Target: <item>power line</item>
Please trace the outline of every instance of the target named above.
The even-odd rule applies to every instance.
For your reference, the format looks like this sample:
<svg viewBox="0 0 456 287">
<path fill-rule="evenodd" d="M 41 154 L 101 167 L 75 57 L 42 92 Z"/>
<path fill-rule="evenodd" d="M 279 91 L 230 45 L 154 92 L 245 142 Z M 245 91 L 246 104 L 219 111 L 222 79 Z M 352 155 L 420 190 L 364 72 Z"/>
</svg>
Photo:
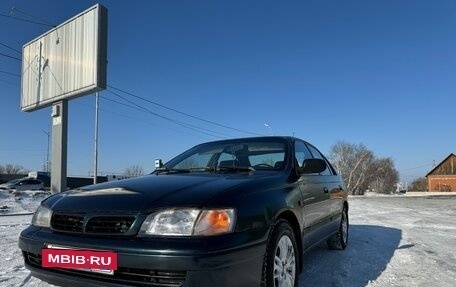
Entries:
<svg viewBox="0 0 456 287">
<path fill-rule="evenodd" d="M 18 74 L 12 73 L 5 71 L 0 70 L 0 73 L 6 74 L 17 77 L 22 77 Z"/>
<path fill-rule="evenodd" d="M 118 97 L 131 104 L 132 105 L 129 105 L 110 99 L 103 97 L 104 99 L 115 102 L 122 105 L 144 112 L 149 113 L 160 118 L 164 119 L 173 123 L 192 130 L 201 133 L 214 137 L 221 138 L 225 138 L 217 135 L 216 134 L 222 135 L 226 137 L 232 137 L 229 135 L 207 129 L 190 124 L 175 120 L 152 111 L 131 101 L 120 95 L 115 92 L 108 90 L 109 92 Z"/>
<path fill-rule="evenodd" d="M 37 22 L 43 24 L 41 25 L 46 25 L 50 27 L 57 27 L 54 24 L 43 19 L 37 17 L 33 15 L 27 13 L 23 11 L 16 8 L 17 7 L 12 7 L 11 12 L 11 14 L 17 12 L 24 15 L 28 17 L 36 20 L 41 22 Z"/>
<path fill-rule="evenodd" d="M 2 56 L 13 59 L 20 61 L 23 61 L 21 59 L 16 57 L 12 56 L 2 53 L 0 53 L 0 56 Z"/>
<path fill-rule="evenodd" d="M 144 124 L 161 127 L 164 128 L 174 131 L 178 133 L 183 133 L 194 136 L 201 137 L 208 139 L 210 139 L 210 138 L 203 136 L 184 131 L 180 130 L 177 130 L 168 126 L 161 125 L 154 122 L 154 123 L 148 122 L 150 121 L 145 121 L 141 119 L 127 115 L 107 109 L 103 108 L 100 108 L 101 111 L 109 113 L 126 118 L 132 120 L 140 122 Z M 125 104 L 102 96 L 99 97 L 102 98 L 102 99 L 118 103 L 122 105 L 126 105 Z M 73 103 L 75 104 L 93 109 L 95 107 L 80 103 L 76 101 L 76 102 Z M 131 107 L 132 109 L 136 109 L 135 107 Z"/>
<path fill-rule="evenodd" d="M 150 100 L 144 98 L 118 88 L 108 85 L 108 87 L 116 90 L 128 95 L 144 101 L 160 107 L 192 118 L 195 119 L 214 125 L 228 129 L 234 130 L 235 131 L 259 136 L 260 134 L 244 130 L 239 129 L 225 125 L 221 124 L 211 121 L 195 116 L 189 114 L 172 108 L 166 106 Z"/>
<path fill-rule="evenodd" d="M 213 134 L 217 134 L 222 135 L 226 137 L 232 137 L 229 135 L 207 129 L 190 124 L 175 120 L 152 111 L 133 102 L 112 91 L 108 91 L 111 93 L 133 105 L 129 105 L 114 100 L 103 97 L 104 99 L 115 102 L 121 105 L 122 105 L 147 113 L 149 113 L 160 118 L 164 119 L 173 123 L 192 130 L 198 132 L 214 137 L 220 138 L 224 138 Z"/>
<path fill-rule="evenodd" d="M 260 135 L 260 134 L 232 127 L 218 123 L 208 120 L 174 109 L 158 103 L 133 94 L 124 90 L 111 86 L 107 86 L 113 89 L 128 95 L 152 104 L 185 116 L 207 123 L 228 129 L 243 133 L 254 135 Z M 195 127 L 198 131 L 203 130 L 222 135 L 227 135 L 222 133 L 213 131 L 203 128 L 192 125 L 174 120 L 151 111 L 152 110 L 145 109 L 141 106 L 129 101 L 121 96 L 117 94 L 112 91 L 107 90 L 124 100 L 133 104 L 142 110 L 152 114 L 156 116 L 188 128 L 194 129 Z M 22 14 L 30 18 L 40 21 L 40 22 L 24 19 L 16 17 L 9 15 L 0 14 L 0 16 L 11 18 L 17 20 L 24 21 L 36 24 L 48 26 L 53 27 L 57 27 L 54 24 L 30 14 L 23 11 L 15 7 L 11 8 L 11 13 L 17 12 Z M 10 49 L 20 54 L 21 52 L 7 45 L 0 43 L 1 45 Z M 21 59 L 8 55 L 0 53 L 0 55 L 21 61 Z"/>
<path fill-rule="evenodd" d="M 147 102 L 160 107 L 174 112 L 197 120 L 214 125 L 221 127 L 239 132 L 245 133 L 253 135 L 261 135 L 259 134 L 244 130 L 239 129 L 218 123 L 211 121 L 177 110 L 158 103 L 133 94 L 124 90 L 111 86 L 107 86 L 113 89 L 128 95 Z M 116 93 L 108 89 L 112 93 L 126 101 L 136 106 L 143 111 L 150 113 L 156 116 L 167 120 L 179 125 L 201 132 L 203 130 L 213 133 L 222 135 L 227 136 L 227 135 L 222 133 L 203 128 L 197 126 L 171 119 L 171 118 L 163 116 L 150 110 L 146 109 L 139 105 L 128 100 Z M 44 25 L 53 27 L 57 27 L 51 23 L 27 13 L 14 7 L 13 6 L 11 13 L 17 12 L 34 19 L 40 21 L 40 22 L 33 21 L 15 17 L 8 15 L 0 14 L 1 16 L 18 20 L 30 22 L 36 24 Z M 1 45 L 10 49 L 20 54 L 23 54 L 19 51 L 5 44 L 0 43 Z M 0 53 L 2 56 L 22 61 L 21 59 L 6 54 Z M 4 72 L 12 75 L 12 73 Z M 207 134 L 213 136 L 215 135 L 209 134 Z"/>
<path fill-rule="evenodd" d="M 2 82 L 12 86 L 19 87 L 21 86 L 17 83 L 10 82 L 0 78 L 0 82 Z"/>
<path fill-rule="evenodd" d="M 5 47 L 11 50 L 16 52 L 21 55 L 22 55 L 22 52 L 8 45 L 1 43 L 0 44 L 0 45 Z"/>
<path fill-rule="evenodd" d="M 55 27 L 52 25 L 50 25 L 34 21 L 26 19 L 18 18 L 20 17 L 15 17 L 10 15 L 2 14 L 0 12 L 0 17 L 3 17 L 12 19 L 24 22 L 33 23 L 31 24 L 36 24 L 49 27 Z"/>
<path fill-rule="evenodd" d="M 201 135 L 188 132 L 180 130 L 175 129 L 168 126 L 161 125 L 154 122 L 154 123 L 147 121 L 142 120 L 138 118 L 133 117 L 120 113 L 113 111 L 107 109 L 101 108 L 101 110 L 107 112 L 126 118 L 140 122 L 150 125 L 168 129 L 178 133 L 183 133 L 194 136 L 201 137 Z M 122 105 L 126 104 L 101 96 L 99 96 L 105 100 L 117 103 Z M 203 136 L 203 138 L 210 139 L 209 137 Z M 210 135 L 212 139 L 215 136 L 211 135 Z M 132 107 L 130 108 L 134 109 L 136 108 Z"/>
<path fill-rule="evenodd" d="M 429 164 L 426 164 L 419 166 L 414 167 L 405 169 L 402 169 L 401 172 L 407 171 L 414 170 L 426 167 L 432 166 L 432 163 L 427 163 Z"/>
<path fill-rule="evenodd" d="M 178 125 L 215 137 L 223 138 L 214 134 L 221 135 L 225 137 L 233 137 L 230 135 L 223 133 L 204 128 L 194 125 L 182 122 L 162 115 L 145 108 L 129 100 L 115 92 L 109 89 L 106 90 L 111 93 L 131 104 L 135 106 L 134 107 L 103 97 L 104 99 L 113 101 L 119 104 L 128 106 L 135 109 L 140 110 L 144 112 L 149 113 Z M 129 92 L 123 90 L 112 86 L 108 86 L 108 87 L 133 97 L 155 105 L 182 115 L 198 120 L 214 125 L 221 127 L 239 132 L 255 135 L 261 135 L 259 134 L 239 129 L 221 124 L 211 121 L 195 116 L 189 114 L 166 106 L 133 94 Z M 1 55 L 21 61 L 21 59 L 15 57 L 0 53 Z M 11 75 L 15 76 L 20 77 L 20 75 L 4 71 L 0 71 L 0 72 Z"/>
</svg>

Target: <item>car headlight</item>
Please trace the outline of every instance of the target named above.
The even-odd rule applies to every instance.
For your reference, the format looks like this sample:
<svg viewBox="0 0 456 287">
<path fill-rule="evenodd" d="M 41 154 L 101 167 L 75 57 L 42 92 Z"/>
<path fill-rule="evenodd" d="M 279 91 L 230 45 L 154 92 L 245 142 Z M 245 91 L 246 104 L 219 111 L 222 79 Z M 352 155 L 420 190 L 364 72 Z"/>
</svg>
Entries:
<svg viewBox="0 0 456 287">
<path fill-rule="evenodd" d="M 202 210 L 198 209 L 173 209 L 162 211 L 149 215 L 143 223 L 140 230 L 139 234 L 143 235 L 160 236 L 206 236 L 215 235 L 233 232 L 235 223 L 235 211 L 232 209 L 206 209 Z"/>
<path fill-rule="evenodd" d="M 52 215 L 52 211 L 48 208 L 41 205 L 40 205 L 36 211 L 35 212 L 32 219 L 32 225 L 40 227 L 50 227 L 50 224 Z"/>
</svg>

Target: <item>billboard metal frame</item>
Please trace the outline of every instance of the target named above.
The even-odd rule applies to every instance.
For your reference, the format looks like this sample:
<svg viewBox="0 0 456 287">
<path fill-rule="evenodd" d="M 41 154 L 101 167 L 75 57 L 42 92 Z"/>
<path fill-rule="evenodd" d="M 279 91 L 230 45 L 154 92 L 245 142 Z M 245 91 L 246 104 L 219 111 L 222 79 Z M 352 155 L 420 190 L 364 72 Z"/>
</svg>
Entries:
<svg viewBox="0 0 456 287">
<path fill-rule="evenodd" d="M 107 9 L 100 4 L 96 4 L 33 40 L 23 46 L 21 92 L 21 110 L 29 112 L 49 106 L 62 100 L 74 98 L 94 93 L 101 90 L 106 89 L 107 67 Z"/>
</svg>

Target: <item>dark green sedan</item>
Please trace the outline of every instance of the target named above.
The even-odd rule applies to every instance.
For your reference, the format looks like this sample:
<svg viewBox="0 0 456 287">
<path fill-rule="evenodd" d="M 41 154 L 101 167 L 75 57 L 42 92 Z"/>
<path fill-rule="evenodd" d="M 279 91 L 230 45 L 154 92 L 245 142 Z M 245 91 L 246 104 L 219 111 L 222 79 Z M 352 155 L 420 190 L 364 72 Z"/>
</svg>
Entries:
<svg viewBox="0 0 456 287">
<path fill-rule="evenodd" d="M 287 287 L 298 286 L 304 252 L 325 239 L 330 249 L 346 249 L 348 234 L 348 210 L 347 193 L 340 177 L 323 155 L 311 144 L 293 137 L 270 137 L 224 140 L 200 144 L 181 154 L 164 165 L 160 164 L 152 174 L 130 179 L 99 184 L 56 194 L 44 200 L 33 216 L 32 224 L 21 233 L 19 243 L 26 266 L 35 277 L 53 284 L 63 286 L 159 286 L 166 287 L 189 286 L 262 286 Z"/>
</svg>

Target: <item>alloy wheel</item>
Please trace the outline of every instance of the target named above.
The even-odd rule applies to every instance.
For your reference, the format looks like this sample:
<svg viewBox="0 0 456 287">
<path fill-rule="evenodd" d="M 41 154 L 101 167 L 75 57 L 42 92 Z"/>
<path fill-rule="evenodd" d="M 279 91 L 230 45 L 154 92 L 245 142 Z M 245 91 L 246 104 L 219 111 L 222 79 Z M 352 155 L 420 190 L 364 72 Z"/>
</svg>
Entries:
<svg viewBox="0 0 456 287">
<path fill-rule="evenodd" d="M 288 236 L 283 235 L 280 239 L 276 247 L 274 261 L 274 287 L 293 287 L 295 283 L 296 269 L 296 260 L 294 248 L 292 242 Z"/>
</svg>

